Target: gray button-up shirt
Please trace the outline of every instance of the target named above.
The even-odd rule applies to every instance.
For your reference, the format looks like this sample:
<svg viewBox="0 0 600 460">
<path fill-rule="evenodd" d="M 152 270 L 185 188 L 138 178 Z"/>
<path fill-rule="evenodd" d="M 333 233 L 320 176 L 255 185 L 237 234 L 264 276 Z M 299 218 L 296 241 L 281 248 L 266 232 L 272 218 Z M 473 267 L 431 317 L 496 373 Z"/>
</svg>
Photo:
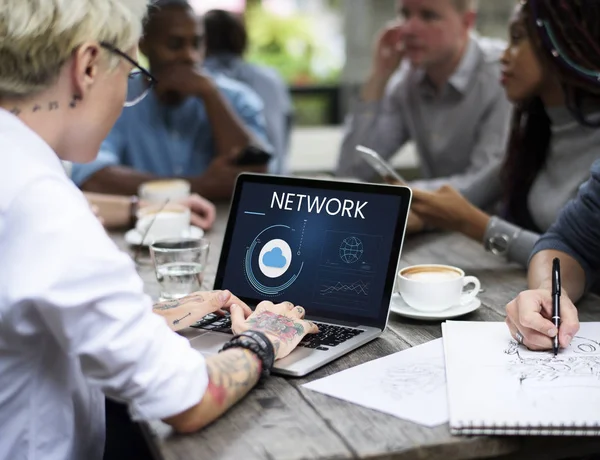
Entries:
<svg viewBox="0 0 600 460">
<path fill-rule="evenodd" d="M 415 141 L 419 156 L 422 176 L 426 180 L 411 184 L 416 187 L 432 189 L 446 183 L 462 190 L 482 174 L 502 160 L 508 136 L 511 107 L 499 82 L 500 70 L 500 58 L 503 48 L 501 41 L 480 38 L 473 34 L 458 68 L 443 88 L 438 93 L 430 84 L 424 70 L 415 68 L 405 61 L 395 76 L 391 78 L 382 100 L 370 103 L 360 102 L 349 117 L 336 173 L 341 176 L 351 176 L 367 180 L 373 177 L 373 172 L 356 153 L 355 146 L 361 144 L 374 149 L 385 159 L 389 159 L 409 140 Z"/>
</svg>

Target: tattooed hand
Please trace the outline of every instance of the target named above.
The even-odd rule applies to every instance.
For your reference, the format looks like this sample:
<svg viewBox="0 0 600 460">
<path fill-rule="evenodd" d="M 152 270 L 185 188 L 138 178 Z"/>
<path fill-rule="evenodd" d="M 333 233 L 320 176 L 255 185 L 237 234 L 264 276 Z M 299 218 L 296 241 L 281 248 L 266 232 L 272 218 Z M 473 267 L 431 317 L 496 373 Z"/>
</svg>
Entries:
<svg viewBox="0 0 600 460">
<path fill-rule="evenodd" d="M 201 319 L 208 314 L 212 313 L 223 314 L 225 310 L 229 310 L 233 304 L 237 305 L 242 317 L 247 317 L 253 312 L 250 308 L 238 298 L 227 291 L 214 291 L 212 292 L 196 292 L 180 299 L 166 301 L 154 305 L 153 310 L 156 313 L 164 317 L 172 330 L 176 331 L 188 327 Z"/>
<path fill-rule="evenodd" d="M 234 333 L 238 334 L 247 330 L 254 330 L 259 331 L 267 335 L 274 345 L 276 359 L 280 359 L 288 355 L 298 344 L 306 334 L 319 332 L 317 326 L 309 321 L 304 320 L 305 311 L 303 307 L 294 305 L 289 302 L 274 304 L 268 300 L 260 303 L 249 317 L 245 317 L 243 308 L 232 304 L 231 311 L 232 328 Z"/>
</svg>

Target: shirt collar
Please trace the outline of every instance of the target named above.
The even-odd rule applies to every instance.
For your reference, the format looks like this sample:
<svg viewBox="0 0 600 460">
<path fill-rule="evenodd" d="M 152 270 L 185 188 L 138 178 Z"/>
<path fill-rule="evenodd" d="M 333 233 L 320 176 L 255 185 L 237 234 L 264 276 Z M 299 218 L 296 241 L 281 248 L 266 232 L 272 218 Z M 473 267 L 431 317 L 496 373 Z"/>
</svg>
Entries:
<svg viewBox="0 0 600 460">
<path fill-rule="evenodd" d="M 4 109 L 0 108 L 0 135 L 5 134 L 9 136 L 9 139 L 17 139 L 20 145 L 27 154 L 35 158 L 35 160 L 44 164 L 58 171 L 64 172 L 62 164 L 57 154 L 39 135 L 16 116 Z"/>
<path fill-rule="evenodd" d="M 448 84 L 461 94 L 466 94 L 470 82 L 477 69 L 481 52 L 474 36 L 471 35 L 465 51 L 457 68 L 448 80 Z M 422 90 L 429 92 L 434 91 L 428 79 L 425 70 L 421 68 L 417 70 L 417 79 Z"/>
</svg>

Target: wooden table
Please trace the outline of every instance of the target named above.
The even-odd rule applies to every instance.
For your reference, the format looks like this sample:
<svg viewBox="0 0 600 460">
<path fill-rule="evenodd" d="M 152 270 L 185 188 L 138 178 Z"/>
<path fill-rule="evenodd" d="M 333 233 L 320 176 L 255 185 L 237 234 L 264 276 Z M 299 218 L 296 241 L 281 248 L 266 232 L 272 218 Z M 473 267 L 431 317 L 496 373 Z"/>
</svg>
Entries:
<svg viewBox="0 0 600 460">
<path fill-rule="evenodd" d="M 339 400 L 302 388 L 302 384 L 386 355 L 441 337 L 440 322 L 426 322 L 410 320 L 392 313 L 387 330 L 376 340 L 303 378 L 271 377 L 263 386 L 256 388 L 242 401 L 215 423 L 195 435 L 181 436 L 172 434 L 169 429 L 160 429 L 156 447 L 166 460 L 185 459 L 282 459 L 286 460 L 348 458 L 393 459 L 438 459 L 445 460 L 478 458 L 557 459 L 600 451 L 600 438 L 482 437 L 451 437 L 448 425 L 429 428 Z M 481 246 L 457 234 L 427 234 L 406 239 L 400 264 L 439 263 L 455 265 L 480 278 L 484 290 L 480 295 L 483 307 L 461 319 L 477 321 L 503 321 L 505 304 L 526 287 L 525 271 L 517 266 L 510 265 L 483 250 Z M 226 223 L 227 209 L 222 207 L 219 211 L 219 220 L 207 237 L 211 240 L 210 271 L 207 281 L 212 286 Z M 590 296 L 580 303 L 580 319 L 584 321 L 600 320 L 600 302 L 597 297 Z M 152 268 L 147 260 L 139 271 L 145 282 L 148 293 L 156 300 L 158 291 Z M 121 247 L 126 247 L 121 235 L 112 235 Z"/>
</svg>

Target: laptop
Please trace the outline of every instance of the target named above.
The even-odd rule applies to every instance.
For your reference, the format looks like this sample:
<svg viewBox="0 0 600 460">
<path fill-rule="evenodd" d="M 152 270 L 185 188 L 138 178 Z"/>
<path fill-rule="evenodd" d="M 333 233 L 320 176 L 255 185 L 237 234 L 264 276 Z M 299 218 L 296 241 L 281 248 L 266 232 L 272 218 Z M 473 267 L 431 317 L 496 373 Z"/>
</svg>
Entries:
<svg viewBox="0 0 600 460">
<path fill-rule="evenodd" d="M 276 361 L 273 373 L 294 376 L 302 376 L 354 350 L 379 336 L 387 325 L 390 303 L 411 200 L 411 190 L 406 187 L 250 174 L 241 174 L 237 180 L 214 286 L 215 290 L 228 289 L 252 308 L 265 299 L 275 303 L 289 301 L 304 307 L 307 319 L 316 323 L 320 330 L 318 334 L 306 336 L 297 349 L 283 359 Z M 215 354 L 231 336 L 231 324 L 228 316 L 209 315 L 195 325 L 204 332 L 191 340 L 191 346 L 205 354 Z"/>
</svg>

